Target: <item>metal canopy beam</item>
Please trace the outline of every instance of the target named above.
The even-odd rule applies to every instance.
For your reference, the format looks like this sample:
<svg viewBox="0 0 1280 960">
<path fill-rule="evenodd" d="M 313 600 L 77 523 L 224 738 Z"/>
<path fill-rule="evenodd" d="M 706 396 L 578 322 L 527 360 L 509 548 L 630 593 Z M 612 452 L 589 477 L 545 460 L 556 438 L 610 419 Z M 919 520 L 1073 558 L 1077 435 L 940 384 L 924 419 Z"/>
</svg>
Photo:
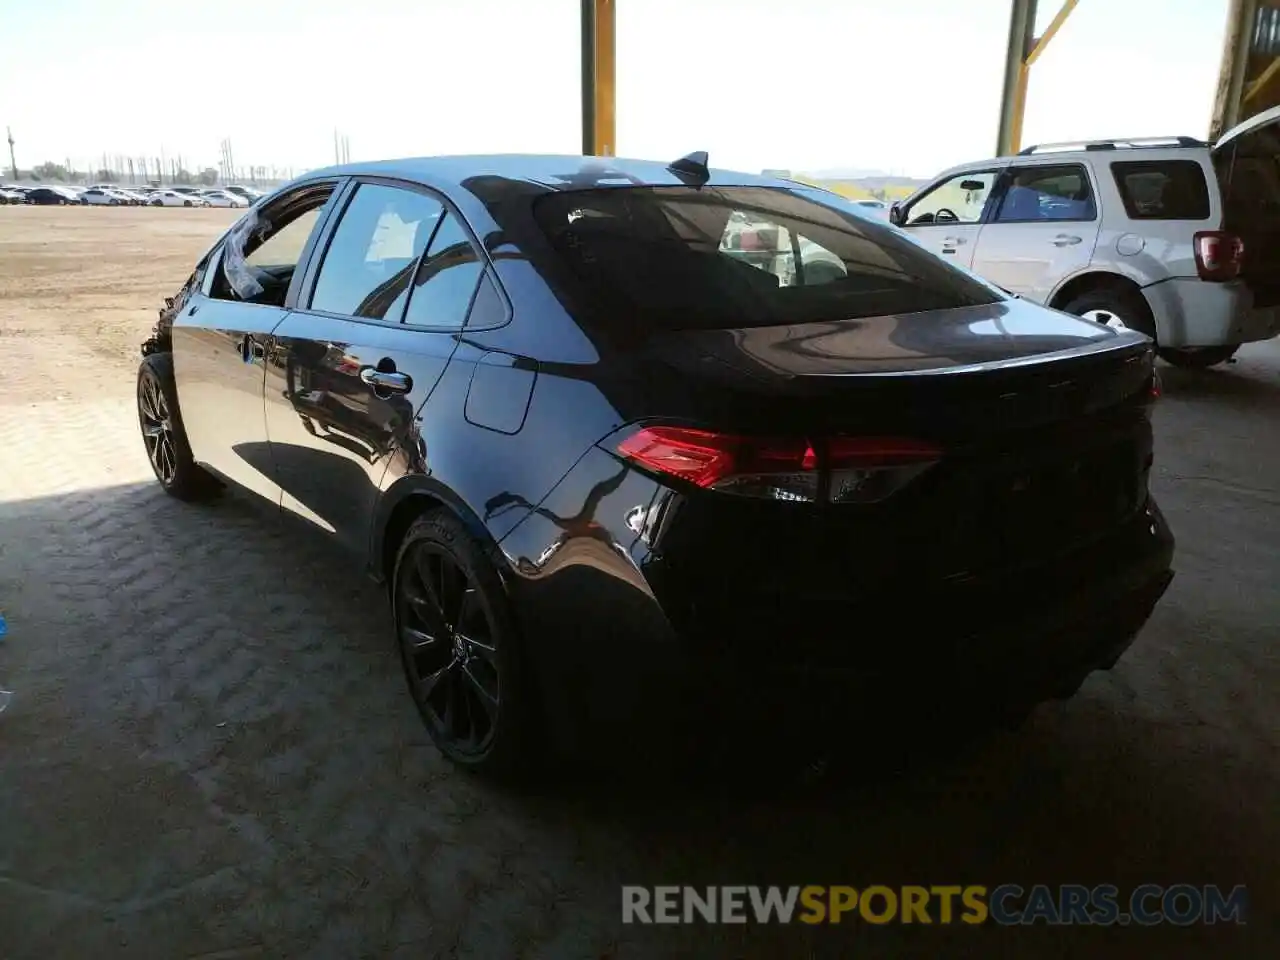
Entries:
<svg viewBox="0 0 1280 960">
<path fill-rule="evenodd" d="M 997 154 L 1003 156 L 1017 153 L 1021 146 L 1023 122 L 1031 67 L 1044 51 L 1078 4 L 1078 0 L 1065 0 L 1042 36 L 1036 37 L 1034 32 L 1038 5 L 1037 0 L 1011 0 L 1011 12 L 998 134 Z"/>
<path fill-rule="evenodd" d="M 613 156 L 616 149 L 615 126 L 615 0 L 581 0 L 582 142 L 582 151 L 584 155 Z"/>
</svg>

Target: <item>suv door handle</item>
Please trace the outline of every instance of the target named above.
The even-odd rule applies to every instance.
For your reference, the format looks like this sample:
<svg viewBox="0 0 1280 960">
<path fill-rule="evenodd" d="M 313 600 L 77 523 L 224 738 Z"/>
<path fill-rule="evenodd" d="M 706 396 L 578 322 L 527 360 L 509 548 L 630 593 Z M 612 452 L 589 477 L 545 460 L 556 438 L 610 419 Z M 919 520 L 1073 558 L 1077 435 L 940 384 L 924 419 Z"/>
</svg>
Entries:
<svg viewBox="0 0 1280 960">
<path fill-rule="evenodd" d="M 951 247 L 962 245 L 967 242 L 965 238 L 961 237 L 948 237 L 943 239 L 943 245 Z"/>
<path fill-rule="evenodd" d="M 369 365 L 360 369 L 359 378 L 363 383 L 377 390 L 395 393 L 408 393 L 412 387 L 412 380 L 407 374 L 391 371 L 392 372 L 381 371 Z"/>
<path fill-rule="evenodd" d="M 1062 234 L 1060 234 L 1052 239 L 1053 246 L 1062 247 L 1078 244 L 1082 242 L 1082 238 L 1078 236 Z"/>
</svg>

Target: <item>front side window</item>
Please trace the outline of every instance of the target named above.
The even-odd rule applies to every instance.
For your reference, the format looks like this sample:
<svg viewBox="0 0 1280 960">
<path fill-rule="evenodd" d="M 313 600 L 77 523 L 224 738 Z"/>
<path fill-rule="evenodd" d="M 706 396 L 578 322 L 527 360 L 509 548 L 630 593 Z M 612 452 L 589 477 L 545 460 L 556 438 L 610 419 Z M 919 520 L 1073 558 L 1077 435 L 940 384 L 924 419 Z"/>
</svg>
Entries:
<svg viewBox="0 0 1280 960">
<path fill-rule="evenodd" d="M 332 185 L 324 184 L 305 188 L 283 198 L 268 210 L 250 210 L 232 229 L 222 244 L 218 265 L 209 294 L 212 298 L 281 307 L 301 258 L 319 221 L 320 214 L 332 193 Z"/>
<path fill-rule="evenodd" d="M 952 308 L 1000 301 L 995 289 L 950 266 L 892 228 L 848 210 L 837 197 L 828 202 L 815 191 L 774 187 L 618 187 L 549 193 L 535 201 L 534 213 L 557 259 L 545 266 L 544 275 L 567 275 L 567 296 L 574 304 L 584 304 L 601 324 L 628 326 L 632 330 L 743 328 L 825 321 Z"/>
<path fill-rule="evenodd" d="M 1095 202 L 1088 175 L 1081 165 L 1035 166 L 1012 170 L 998 210 L 995 217 L 996 222 L 1090 221 L 1096 218 Z"/>
<path fill-rule="evenodd" d="M 981 222 L 997 176 L 994 170 L 959 174 L 943 181 L 911 204 L 905 211 L 904 226 L 936 224 L 973 224 Z"/>
<path fill-rule="evenodd" d="M 426 248 L 441 219 L 443 207 L 438 199 L 418 191 L 379 184 L 359 184 L 334 232 L 318 272 L 310 309 L 339 315 L 400 322 L 409 294 L 410 283 L 419 257 Z"/>
</svg>

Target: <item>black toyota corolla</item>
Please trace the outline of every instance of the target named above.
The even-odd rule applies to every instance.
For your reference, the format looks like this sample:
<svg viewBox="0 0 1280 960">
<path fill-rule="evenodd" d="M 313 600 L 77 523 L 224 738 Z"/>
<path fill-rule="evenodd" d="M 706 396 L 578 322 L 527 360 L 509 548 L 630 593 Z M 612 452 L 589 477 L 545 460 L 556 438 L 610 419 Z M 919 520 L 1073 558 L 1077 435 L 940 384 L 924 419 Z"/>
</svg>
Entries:
<svg viewBox="0 0 1280 960">
<path fill-rule="evenodd" d="M 906 717 L 1006 715 L 1073 692 L 1089 672 L 1115 663 L 1169 584 L 1174 540 L 1147 488 L 1152 459 L 1151 404 L 1157 392 L 1150 341 L 1018 300 L 953 267 L 839 198 L 801 184 L 709 169 L 702 154 L 670 163 L 546 156 L 432 158 L 349 165 L 307 174 L 251 208 L 202 258 L 144 346 L 137 393 L 142 436 L 160 484 L 177 498 L 198 499 L 230 483 L 254 493 L 350 550 L 388 588 L 408 687 L 435 743 L 458 764 L 500 775 L 524 769 L 550 745 L 578 752 L 632 741 L 641 732 L 686 739 L 706 722 L 812 731 L 829 709 L 874 711 L 884 732 Z"/>
</svg>

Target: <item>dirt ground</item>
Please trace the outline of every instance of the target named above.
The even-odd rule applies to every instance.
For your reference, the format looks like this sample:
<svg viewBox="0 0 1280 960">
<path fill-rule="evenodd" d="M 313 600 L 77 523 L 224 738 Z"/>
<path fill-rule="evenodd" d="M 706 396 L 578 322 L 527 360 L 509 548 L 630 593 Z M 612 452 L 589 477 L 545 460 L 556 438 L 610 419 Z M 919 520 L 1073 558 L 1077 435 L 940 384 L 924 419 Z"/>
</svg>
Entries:
<svg viewBox="0 0 1280 960">
<path fill-rule="evenodd" d="M 1178 577 L 1137 644 L 1112 673 L 1094 676 L 1070 703 L 1042 707 L 1019 733 L 996 735 L 961 755 L 863 784 L 745 774 L 715 790 L 676 784 L 569 783 L 516 794 L 453 772 L 428 743 L 400 680 L 381 595 L 262 512 L 233 497 L 197 508 L 167 499 L 151 480 L 135 424 L 132 394 L 136 354 L 162 296 L 176 288 L 229 211 L 0 207 L 0 603 L 9 631 L 0 642 L 0 685 L 14 694 L 0 721 L 0 958 L 464 956 L 482 958 L 716 957 L 1259 957 L 1280 955 L 1280 388 L 1280 343 L 1247 347 L 1236 365 L 1194 376 L 1165 367 L 1166 397 L 1157 412 L 1157 493 L 1179 538 Z M 641 927 L 620 924 L 620 884 L 1006 884 L 1248 884 L 1249 925 L 1010 929 L 989 926 Z M 892 719 L 857 736 L 894 738 Z"/>
</svg>

